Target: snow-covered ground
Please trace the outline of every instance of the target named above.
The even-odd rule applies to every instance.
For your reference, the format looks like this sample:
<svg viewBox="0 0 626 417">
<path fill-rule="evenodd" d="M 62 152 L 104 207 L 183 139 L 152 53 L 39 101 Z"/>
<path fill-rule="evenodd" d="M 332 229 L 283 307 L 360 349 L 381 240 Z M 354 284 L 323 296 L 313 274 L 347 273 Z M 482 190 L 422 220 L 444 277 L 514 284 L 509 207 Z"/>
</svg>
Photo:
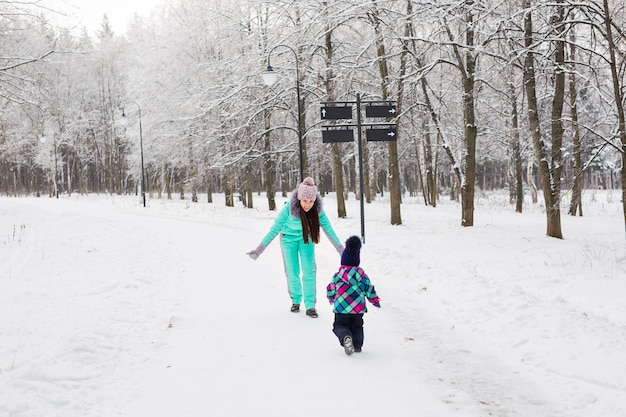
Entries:
<svg viewBox="0 0 626 417">
<path fill-rule="evenodd" d="M 418 199 L 407 199 L 402 206 L 403 226 L 390 226 L 388 202 L 383 198 L 365 206 L 365 243 L 361 255 L 362 265 L 375 285 L 383 307 L 366 313 L 364 352 L 347 357 L 331 332 L 332 314 L 323 292 L 340 259 L 325 237 L 317 249 L 319 319 L 291 313 L 277 239 L 256 262 L 244 254 L 255 247 L 271 225 L 276 212 L 269 212 L 263 195 L 255 195 L 255 209 L 224 207 L 223 196 L 214 195 L 214 203 L 149 199 L 145 209 L 138 197 L 72 195 L 58 199 L 0 197 L 0 417 L 104 417 L 307 416 L 568 417 L 626 417 L 626 247 L 620 192 L 586 192 L 584 197 L 585 217 L 562 216 L 563 241 L 545 236 L 545 215 L 539 205 L 526 204 L 524 214 L 516 214 L 505 196 L 489 195 L 476 199 L 475 227 L 460 227 L 460 206 L 445 200 L 434 209 Z M 348 219 L 337 219 L 334 195 L 324 198 L 327 213 L 341 239 L 360 234 L 359 203 L 352 197 L 348 202 Z"/>
</svg>

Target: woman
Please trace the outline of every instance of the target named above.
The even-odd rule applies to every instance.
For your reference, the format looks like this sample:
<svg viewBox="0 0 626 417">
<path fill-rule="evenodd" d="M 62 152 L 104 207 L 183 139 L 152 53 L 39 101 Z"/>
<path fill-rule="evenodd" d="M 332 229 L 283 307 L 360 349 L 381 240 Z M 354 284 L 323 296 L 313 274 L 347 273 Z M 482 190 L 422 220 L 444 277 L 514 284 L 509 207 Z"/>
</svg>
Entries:
<svg viewBox="0 0 626 417">
<path fill-rule="evenodd" d="M 314 250 L 314 244 L 319 243 L 320 231 L 320 225 L 340 255 L 343 251 L 343 245 L 333 229 L 328 218 L 322 208 L 322 200 L 312 177 L 307 177 L 292 194 L 290 201 L 286 204 L 277 217 L 274 223 L 257 248 L 247 253 L 255 261 L 276 236 L 280 233 L 280 239 L 285 271 L 287 277 L 289 294 L 292 301 L 291 312 L 296 313 L 300 311 L 300 303 L 304 301 L 307 316 L 314 318 L 318 317 L 315 307 L 316 299 L 316 268 Z"/>
</svg>

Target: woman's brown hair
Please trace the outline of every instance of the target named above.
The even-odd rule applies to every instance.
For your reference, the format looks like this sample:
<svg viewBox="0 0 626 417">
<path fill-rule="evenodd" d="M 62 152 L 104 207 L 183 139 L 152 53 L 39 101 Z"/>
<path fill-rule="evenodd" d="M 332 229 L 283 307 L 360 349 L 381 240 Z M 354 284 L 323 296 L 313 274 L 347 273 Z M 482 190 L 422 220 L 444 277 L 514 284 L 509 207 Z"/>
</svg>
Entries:
<svg viewBox="0 0 626 417">
<path fill-rule="evenodd" d="M 318 208 L 318 203 L 316 200 L 313 206 L 307 213 L 300 205 L 300 217 L 302 225 L 304 243 L 309 243 L 309 237 L 311 238 L 312 242 L 316 244 L 319 243 L 320 230 L 320 226 Z"/>
</svg>

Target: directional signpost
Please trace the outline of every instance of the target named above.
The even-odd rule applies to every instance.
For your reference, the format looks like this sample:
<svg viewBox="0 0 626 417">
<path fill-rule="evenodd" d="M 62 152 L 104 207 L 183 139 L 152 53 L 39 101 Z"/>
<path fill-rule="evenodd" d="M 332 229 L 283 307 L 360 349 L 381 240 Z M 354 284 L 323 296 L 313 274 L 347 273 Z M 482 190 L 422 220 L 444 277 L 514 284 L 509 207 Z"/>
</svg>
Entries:
<svg viewBox="0 0 626 417">
<path fill-rule="evenodd" d="M 352 106 L 334 106 L 330 107 L 322 106 L 321 109 L 321 119 L 324 120 L 352 119 Z"/>
<path fill-rule="evenodd" d="M 383 104 L 378 105 L 374 104 L 369 104 L 371 105 L 366 105 L 366 117 L 396 117 L 396 108 L 395 104 L 391 105 Z"/>
<path fill-rule="evenodd" d="M 395 125 L 392 127 L 372 128 L 366 129 L 366 139 L 369 141 L 396 141 L 396 130 Z"/>
<path fill-rule="evenodd" d="M 354 142 L 354 131 L 351 129 L 334 129 L 332 130 L 323 130 L 322 135 L 323 143 L 348 142 Z"/>
<path fill-rule="evenodd" d="M 396 102 L 388 100 L 379 100 L 361 101 L 360 94 L 356 94 L 356 101 L 338 102 L 322 102 L 320 113 L 322 120 L 353 120 L 352 104 L 356 104 L 356 123 L 326 125 L 322 127 L 322 137 L 323 143 L 341 143 L 354 141 L 354 133 L 353 128 L 357 128 L 357 140 L 359 159 L 360 198 L 361 220 L 361 237 L 364 244 L 365 242 L 364 219 L 364 191 L 362 145 L 362 128 L 365 128 L 367 141 L 397 141 L 397 128 L 395 123 L 386 122 L 376 123 L 361 123 L 361 105 L 365 104 L 365 118 L 383 118 L 387 120 L 396 118 Z"/>
</svg>

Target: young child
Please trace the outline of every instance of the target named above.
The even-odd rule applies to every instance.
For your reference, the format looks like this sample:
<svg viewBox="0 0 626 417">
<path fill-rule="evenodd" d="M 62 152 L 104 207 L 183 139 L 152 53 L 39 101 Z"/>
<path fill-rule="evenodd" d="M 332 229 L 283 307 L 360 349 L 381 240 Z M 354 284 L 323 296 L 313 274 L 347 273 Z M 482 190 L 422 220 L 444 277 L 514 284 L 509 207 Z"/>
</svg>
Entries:
<svg viewBox="0 0 626 417">
<path fill-rule="evenodd" d="M 363 316 L 367 311 L 366 298 L 376 307 L 380 308 L 380 301 L 370 280 L 363 269 L 359 267 L 360 259 L 361 240 L 355 235 L 347 239 L 341 259 L 341 265 L 339 269 L 334 275 L 327 287 L 327 298 L 333 306 L 334 318 L 333 331 L 344 348 L 346 355 L 351 355 L 355 352 L 361 352 L 364 340 L 363 321 Z"/>
</svg>

